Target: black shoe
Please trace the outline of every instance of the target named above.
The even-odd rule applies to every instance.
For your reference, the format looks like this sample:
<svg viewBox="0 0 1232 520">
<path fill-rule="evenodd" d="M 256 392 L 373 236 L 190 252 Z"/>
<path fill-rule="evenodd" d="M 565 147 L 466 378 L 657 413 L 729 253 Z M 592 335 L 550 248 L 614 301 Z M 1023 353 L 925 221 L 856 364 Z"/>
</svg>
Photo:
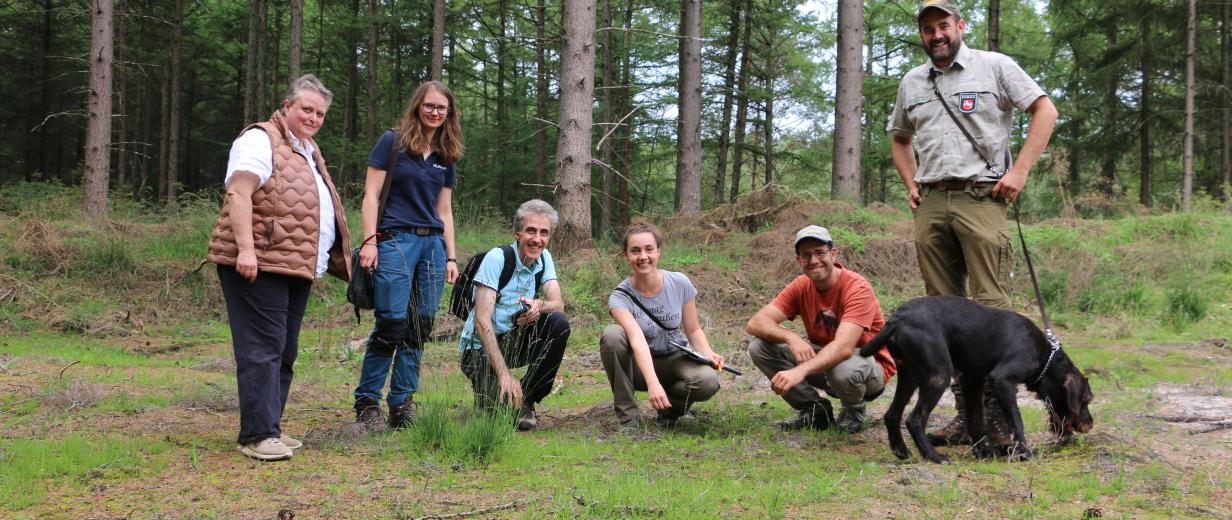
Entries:
<svg viewBox="0 0 1232 520">
<path fill-rule="evenodd" d="M 856 409 L 844 406 L 840 411 L 836 424 L 837 429 L 843 432 L 850 434 L 858 433 L 864 430 L 866 424 L 867 418 L 863 409 Z"/>
<path fill-rule="evenodd" d="M 537 417 L 535 411 L 535 404 L 529 401 L 525 401 L 521 407 L 517 416 L 516 429 L 519 431 L 527 431 L 534 430 L 538 426 Z"/>
<path fill-rule="evenodd" d="M 835 422 L 832 406 L 828 400 L 823 399 L 810 406 L 798 411 L 797 415 L 794 419 L 779 421 L 776 423 L 781 430 L 788 431 L 795 431 L 807 428 L 820 431 L 830 428 Z"/>
<path fill-rule="evenodd" d="M 408 427 L 414 422 L 415 418 L 414 404 L 412 399 L 408 398 L 404 403 L 395 406 L 391 406 L 389 410 L 388 424 L 391 429 L 402 429 Z"/>
<path fill-rule="evenodd" d="M 362 398 L 357 400 L 354 406 L 356 414 L 356 422 L 363 426 L 369 430 L 379 429 L 384 422 L 379 403 L 375 400 L 370 398 Z"/>
<path fill-rule="evenodd" d="M 657 412 L 655 422 L 658 427 L 665 430 L 672 429 L 676 427 L 679 418 L 675 418 L 666 416 L 661 412 Z"/>
</svg>

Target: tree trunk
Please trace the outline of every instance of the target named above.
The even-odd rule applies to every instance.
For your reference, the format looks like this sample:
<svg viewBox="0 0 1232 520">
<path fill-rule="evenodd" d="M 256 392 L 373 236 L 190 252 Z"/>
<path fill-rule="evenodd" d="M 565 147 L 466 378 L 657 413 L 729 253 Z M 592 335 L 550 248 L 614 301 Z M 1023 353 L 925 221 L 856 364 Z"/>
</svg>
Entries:
<svg viewBox="0 0 1232 520">
<path fill-rule="evenodd" d="M 1141 68 L 1141 86 L 1139 103 L 1140 115 L 1140 181 L 1139 200 L 1140 204 L 1146 207 L 1152 207 L 1151 186 L 1152 168 L 1150 134 L 1151 63 L 1152 45 L 1150 22 L 1150 17 L 1142 16 L 1139 21 Z"/>
<path fill-rule="evenodd" d="M 106 217 L 110 174 L 111 121 L 112 109 L 112 61 L 114 49 L 113 20 L 114 2 L 110 0 L 94 0 L 91 7 L 91 46 L 89 56 L 89 70 L 88 117 L 86 135 L 84 180 L 82 209 L 87 215 L 97 218 Z"/>
<path fill-rule="evenodd" d="M 117 36 L 115 48 L 115 61 L 119 66 L 112 66 L 114 88 L 116 93 L 114 114 L 117 114 L 112 140 L 115 154 L 116 187 L 123 187 L 128 180 L 127 171 L 129 164 L 127 155 L 128 151 L 128 144 L 129 118 L 127 101 L 128 93 L 124 71 L 124 65 L 127 54 L 128 29 L 127 28 L 128 0 L 120 0 L 119 5 Z"/>
<path fill-rule="evenodd" d="M 258 15 L 264 0 L 250 0 L 249 26 L 247 42 L 247 58 L 245 64 L 245 83 L 243 115 L 243 124 L 247 125 L 258 120 L 257 109 L 257 89 L 260 88 L 257 83 L 257 51 L 262 42 Z"/>
<path fill-rule="evenodd" d="M 1120 79 L 1119 74 L 1114 71 L 1108 74 L 1104 97 L 1104 118 L 1101 134 L 1108 139 L 1115 139 L 1118 133 L 1117 114 L 1117 107 L 1120 101 L 1117 93 Z M 1104 149 L 1104 153 L 1101 163 L 1098 187 L 1107 197 L 1114 197 L 1116 193 L 1116 162 L 1121 154 L 1122 150 L 1115 146 L 1109 146 Z M 1107 46 L 1105 63 L 1107 67 L 1116 67 L 1113 59 L 1109 58 L 1117 46 L 1118 26 L 1118 18 L 1110 17 L 1107 22 L 1106 30 Z"/>
<path fill-rule="evenodd" d="M 743 154 L 745 147 L 745 134 L 746 130 L 749 99 L 747 92 L 750 70 L 751 33 L 753 10 L 753 0 L 746 0 L 744 12 L 746 21 L 743 29 L 740 71 L 737 82 L 737 95 L 738 103 L 734 133 L 731 192 L 729 200 L 735 202 L 739 196 Z"/>
<path fill-rule="evenodd" d="M 377 49 L 379 30 L 379 22 L 377 0 L 368 0 L 367 4 L 369 20 L 368 45 L 366 50 L 367 58 L 367 101 L 365 137 L 366 142 L 375 142 L 378 115 L 377 110 L 378 90 L 377 79 L 378 53 Z"/>
<path fill-rule="evenodd" d="M 502 211 L 506 209 L 510 181 L 508 163 L 504 158 L 508 157 L 507 144 L 509 140 L 508 127 L 508 111 L 505 84 L 506 72 L 506 65 L 509 59 L 507 55 L 507 0 L 498 0 L 497 4 L 498 10 L 497 20 L 498 24 L 496 82 L 496 149 L 497 155 L 501 160 L 496 161 L 495 169 L 497 174 L 499 188 L 498 193 L 498 206 Z"/>
<path fill-rule="evenodd" d="M 547 110 L 549 83 L 546 54 L 547 43 L 546 28 L 546 7 L 545 0 L 538 0 L 536 10 L 536 115 L 539 131 L 535 133 L 536 160 L 535 165 L 535 192 L 542 198 L 545 192 L 544 186 L 547 180 L 547 153 L 549 124 Z"/>
<path fill-rule="evenodd" d="M 1232 100 L 1232 81 L 1230 81 L 1232 74 L 1232 29 L 1230 29 L 1230 8 L 1228 2 L 1220 2 L 1220 12 L 1221 62 L 1220 73 L 1222 89 L 1221 130 L 1220 160 L 1222 200 L 1226 203 L 1232 200 L 1232 171 Z"/>
<path fill-rule="evenodd" d="M 268 42 L 266 38 L 259 37 L 256 53 L 256 80 L 257 104 L 254 121 L 264 120 L 268 116 L 269 108 L 267 90 L 269 85 L 266 74 L 267 70 L 267 60 L 268 54 L 267 50 Z M 258 25 L 262 35 L 266 35 L 269 28 L 268 18 L 269 0 L 261 0 L 258 21 Z"/>
<path fill-rule="evenodd" d="M 316 64 L 315 71 L 322 71 L 322 61 L 325 48 L 324 16 L 326 9 L 326 0 L 318 0 L 318 7 L 319 11 L 318 16 L 318 27 L 316 53 Z"/>
<path fill-rule="evenodd" d="M 431 80 L 440 81 L 443 76 L 443 68 L 445 17 L 445 0 L 434 0 L 433 5 L 433 15 L 431 57 Z"/>
<path fill-rule="evenodd" d="M 1192 199 L 1194 168 L 1194 142 L 1194 112 L 1195 76 L 1196 0 L 1188 0 L 1187 4 L 1188 8 L 1186 28 L 1185 75 L 1185 92 L 1184 107 L 1185 113 L 1183 155 L 1183 174 L 1182 209 L 1188 211 L 1191 207 Z"/>
<path fill-rule="evenodd" d="M 347 70 L 347 90 L 344 113 L 344 135 L 345 139 L 340 176 L 344 184 L 351 179 L 352 169 L 357 169 L 351 159 L 351 153 L 354 148 L 358 135 L 358 115 L 359 63 L 358 52 L 360 37 L 360 0 L 352 0 L 351 23 L 344 35 L 348 47 Z"/>
<path fill-rule="evenodd" d="M 161 95 L 160 100 L 159 157 L 158 169 L 156 173 L 157 177 L 157 190 L 154 199 L 165 197 L 166 190 L 169 153 L 170 115 L 172 105 L 171 94 L 171 77 L 173 73 L 171 64 L 170 49 L 164 48 L 162 59 Z"/>
<path fill-rule="evenodd" d="M 273 24 L 274 28 L 273 49 L 273 63 L 269 70 L 271 75 L 268 85 L 271 90 L 270 95 L 270 99 L 277 103 L 282 93 L 278 89 L 281 84 L 280 78 L 281 68 L 281 60 L 282 52 L 281 45 L 283 37 L 282 30 L 282 3 L 275 1 L 274 6 L 274 17 Z"/>
<path fill-rule="evenodd" d="M 592 107 L 594 96 L 593 76 L 595 55 L 596 0 L 564 0 L 562 8 L 563 41 L 561 54 L 560 111 L 557 153 L 557 203 L 561 218 L 560 229 L 555 232 L 558 244 L 564 251 L 591 247 L 590 202 Z"/>
<path fill-rule="evenodd" d="M 767 73 L 764 78 L 764 87 L 766 95 L 764 110 L 764 122 L 762 127 L 764 146 L 764 165 L 765 169 L 764 182 L 761 188 L 765 188 L 771 185 L 773 181 L 774 141 L 773 135 L 774 107 L 774 101 L 776 94 L 774 90 L 774 73 Z"/>
<path fill-rule="evenodd" d="M 863 0 L 840 0 L 838 12 L 837 71 L 837 92 L 835 106 L 835 121 L 831 197 L 835 199 L 843 199 L 856 204 L 861 203 L 861 127 L 864 31 L 863 22 Z"/>
<path fill-rule="evenodd" d="M 290 24 L 290 37 L 288 57 L 288 84 L 301 76 L 301 66 L 303 47 L 302 37 L 303 29 L 303 18 L 304 0 L 290 0 L 291 19 Z"/>
<path fill-rule="evenodd" d="M 702 11 L 701 0 L 682 0 L 680 56 L 680 88 L 679 125 L 677 159 L 677 183 L 676 210 L 683 214 L 696 214 L 700 209 L 701 140 L 700 131 L 701 109 L 701 19 Z"/>
<path fill-rule="evenodd" d="M 1001 7 L 1000 0 L 988 0 L 987 15 L 988 50 L 994 52 L 1000 52 L 1000 43 L 999 26 Z"/>
<path fill-rule="evenodd" d="M 724 60 L 726 66 L 723 87 L 723 103 L 719 141 L 718 142 L 714 200 L 716 206 L 723 203 L 726 193 L 727 161 L 729 153 L 730 141 L 731 119 L 736 86 L 735 81 L 735 73 L 739 41 L 740 17 L 740 0 L 732 0 L 729 4 L 730 17 L 729 34 L 727 53 Z"/>
<path fill-rule="evenodd" d="M 602 166 L 600 165 L 602 188 L 599 198 L 600 204 L 600 215 L 598 225 L 598 236 L 605 238 L 612 236 L 613 224 L 613 182 L 615 176 L 612 171 L 614 165 L 613 140 L 615 119 L 613 103 L 614 75 L 614 56 L 613 47 L 615 40 L 613 22 L 612 0 L 604 0 L 603 33 L 602 84 L 601 96 L 602 122 L 599 132 L 603 138 L 600 150 Z"/>
<path fill-rule="evenodd" d="M 174 208 L 177 202 L 179 175 L 179 153 L 181 94 L 182 45 L 183 25 L 183 0 L 175 0 L 174 37 L 172 48 L 170 100 L 167 141 L 168 153 L 165 192 L 165 202 L 168 207 Z"/>
<path fill-rule="evenodd" d="M 622 108 L 618 111 L 626 120 L 620 130 L 621 140 L 621 147 L 619 163 L 627 174 L 619 176 L 618 182 L 618 221 L 622 226 L 628 224 L 631 205 L 630 189 L 630 178 L 633 174 L 632 157 L 633 98 L 631 86 L 631 71 L 630 32 L 625 30 L 622 37 L 621 48 L 621 80 L 622 92 L 620 104 Z M 623 27 L 627 29 L 632 27 L 635 0 L 627 0 Z"/>
</svg>

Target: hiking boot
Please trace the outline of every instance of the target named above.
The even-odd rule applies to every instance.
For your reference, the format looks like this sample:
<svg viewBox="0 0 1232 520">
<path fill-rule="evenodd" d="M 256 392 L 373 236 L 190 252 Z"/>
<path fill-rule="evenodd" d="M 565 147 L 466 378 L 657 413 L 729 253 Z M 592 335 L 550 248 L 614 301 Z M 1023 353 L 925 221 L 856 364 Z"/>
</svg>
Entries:
<svg viewBox="0 0 1232 520">
<path fill-rule="evenodd" d="M 991 445 L 997 452 L 1007 456 L 1014 447 L 1015 442 L 1013 438 L 1012 430 L 1004 414 L 998 401 L 986 391 L 984 399 L 986 434 Z"/>
<path fill-rule="evenodd" d="M 278 440 L 291 450 L 295 450 L 300 448 L 304 445 L 302 442 L 287 435 L 281 434 Z"/>
<path fill-rule="evenodd" d="M 637 435 L 641 433 L 643 426 L 640 418 L 635 418 L 628 421 L 622 422 L 619 424 L 617 432 L 622 435 Z"/>
<path fill-rule="evenodd" d="M 402 429 L 411 425 L 415 419 L 414 402 L 409 398 L 401 404 L 389 408 L 388 424 L 391 429 Z M 379 408 L 377 411 L 379 415 Z"/>
<path fill-rule="evenodd" d="M 950 422 L 938 430 L 925 433 L 929 442 L 935 446 L 971 444 L 971 440 L 968 433 L 963 393 L 959 384 L 952 384 L 951 389 L 955 398 L 956 415 Z"/>
<path fill-rule="evenodd" d="M 665 430 L 676 428 L 679 418 L 665 416 L 660 410 L 656 414 L 655 422 L 658 427 Z"/>
<path fill-rule="evenodd" d="M 270 437 L 259 441 L 241 444 L 238 447 L 239 451 L 248 457 L 264 461 L 284 460 L 292 457 L 292 451 L 278 439 Z"/>
<path fill-rule="evenodd" d="M 864 410 L 845 406 L 841 408 L 836 423 L 837 430 L 850 434 L 862 432 L 866 425 L 867 417 Z"/>
<path fill-rule="evenodd" d="M 779 421 L 775 424 L 783 431 L 795 431 L 807 428 L 820 431 L 828 429 L 835 421 L 833 415 L 832 406 L 828 400 L 823 399 L 808 407 L 797 412 L 797 416 L 793 419 Z"/>
<path fill-rule="evenodd" d="M 518 412 L 516 427 L 517 431 L 527 431 L 534 430 L 538 425 L 537 417 L 535 411 L 535 404 L 529 401 L 525 401 Z"/>
<path fill-rule="evenodd" d="M 381 428 L 384 422 L 379 403 L 375 400 L 370 398 L 362 398 L 357 400 L 354 406 L 356 414 L 356 422 L 369 431 L 373 431 Z"/>
</svg>

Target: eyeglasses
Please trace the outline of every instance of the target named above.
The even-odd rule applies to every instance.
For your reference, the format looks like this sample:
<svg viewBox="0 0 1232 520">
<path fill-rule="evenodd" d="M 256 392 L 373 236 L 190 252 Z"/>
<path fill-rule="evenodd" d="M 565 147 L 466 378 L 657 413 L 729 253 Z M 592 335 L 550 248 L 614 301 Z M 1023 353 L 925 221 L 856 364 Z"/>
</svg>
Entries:
<svg viewBox="0 0 1232 520">
<path fill-rule="evenodd" d="M 810 252 L 808 251 L 799 252 L 797 256 L 803 260 L 807 261 L 814 257 L 820 260 L 826 258 L 834 250 L 830 248 L 826 248 L 824 249 L 818 249 Z"/>
<path fill-rule="evenodd" d="M 426 113 L 431 113 L 448 114 L 450 106 L 444 105 L 438 105 L 429 103 L 425 103 L 421 105 L 422 110 Z"/>
</svg>

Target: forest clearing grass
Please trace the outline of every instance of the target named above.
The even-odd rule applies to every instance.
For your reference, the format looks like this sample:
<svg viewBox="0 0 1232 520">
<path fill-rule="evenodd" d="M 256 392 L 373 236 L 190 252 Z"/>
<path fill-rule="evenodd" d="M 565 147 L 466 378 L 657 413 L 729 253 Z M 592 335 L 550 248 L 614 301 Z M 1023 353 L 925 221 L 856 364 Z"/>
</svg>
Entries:
<svg viewBox="0 0 1232 520">
<path fill-rule="evenodd" d="M 71 211 L 68 190 L 6 186 L 0 237 L 0 438 L 0 509 L 17 518 L 108 516 L 272 517 L 285 507 L 305 517 L 421 517 L 516 504 L 488 515 L 521 518 L 811 518 L 823 511 L 834 515 L 925 518 L 974 517 L 1217 517 L 1232 514 L 1228 431 L 1194 434 L 1157 418 L 1176 413 L 1159 388 L 1187 390 L 1225 398 L 1232 389 L 1232 361 L 1225 338 L 1232 325 L 1232 217 L 1222 213 L 1141 216 L 1116 220 L 1050 221 L 1027 226 L 1027 240 L 1044 285 L 1045 301 L 1067 351 L 1093 383 L 1095 431 L 1059 445 L 1047 433 L 1047 411 L 1026 392 L 1018 394 L 1028 437 L 1038 450 L 1036 459 L 1023 463 L 977 459 L 963 447 L 942 449 L 955 461 L 945 465 L 893 458 L 879 419 L 893 392 L 871 403 L 869 429 L 853 437 L 832 432 L 779 432 L 772 423 L 792 413 L 747 360 L 742 322 L 787 283 L 755 260 L 751 234 L 735 231 L 703 243 L 667 243 L 662 266 L 689 273 L 699 287 L 699 304 L 713 347 L 746 372 L 742 379 L 723 374 L 723 391 L 696 407 L 699 417 L 667 432 L 654 426 L 644 401 L 645 431 L 624 437 L 616 432 L 610 390 L 597 356 L 597 336 L 607 321 L 606 296 L 627 271 L 614 245 L 601 242 L 596 252 L 556 256 L 573 332 L 555 392 L 539 406 L 541 430 L 515 434 L 510 417 L 476 413 L 453 339 L 428 344 L 423 361 L 417 424 L 405 431 L 350 436 L 352 394 L 372 317 L 356 325 L 339 281 L 317 283 L 308 307 L 284 428 L 307 443 L 290 461 L 264 465 L 235 452 L 236 393 L 229 331 L 212 264 L 194 272 L 217 214 L 216 201 L 196 200 L 173 216 L 121 202 L 114 223 L 84 222 Z M 811 215 L 849 245 L 842 254 L 857 255 L 909 216 L 880 208 Z M 512 241 L 508 218 L 459 216 L 459 257 Z M 1021 261 L 1013 289 L 1017 309 L 1033 315 L 1030 285 Z M 887 314 L 915 293 L 878 293 Z M 874 278 L 878 288 L 909 286 Z M 937 408 L 937 422 L 953 412 L 948 405 Z"/>
</svg>

